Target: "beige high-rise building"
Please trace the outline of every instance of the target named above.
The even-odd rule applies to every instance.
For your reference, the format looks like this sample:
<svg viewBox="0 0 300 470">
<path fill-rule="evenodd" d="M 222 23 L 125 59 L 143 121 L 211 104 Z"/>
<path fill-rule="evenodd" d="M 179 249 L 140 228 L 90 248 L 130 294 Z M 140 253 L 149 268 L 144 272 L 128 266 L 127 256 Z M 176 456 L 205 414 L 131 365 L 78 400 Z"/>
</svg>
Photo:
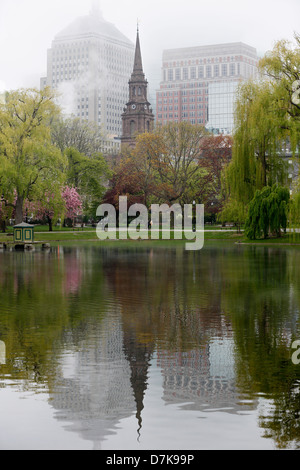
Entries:
<svg viewBox="0 0 300 470">
<path fill-rule="evenodd" d="M 41 87 L 49 86 L 57 90 L 61 95 L 60 103 L 65 114 L 96 123 L 108 137 L 108 144 L 115 152 L 120 146 L 120 139 L 122 132 L 122 123 L 121 116 L 124 105 L 128 100 L 128 80 L 132 71 L 132 66 L 134 58 L 134 44 L 121 33 L 113 24 L 106 21 L 103 17 L 100 9 L 94 6 L 88 15 L 79 17 L 63 30 L 56 35 L 48 52 L 47 59 L 47 76 L 41 79 Z"/>
<path fill-rule="evenodd" d="M 256 77 L 258 60 L 256 49 L 241 42 L 202 46 L 164 50 L 162 61 L 162 77 L 160 88 L 157 92 L 156 107 L 156 120 L 164 124 L 170 121 L 178 122 L 187 120 L 195 124 L 204 125 L 216 133 L 231 134 L 233 126 L 233 110 L 236 86 L 243 80 Z"/>
</svg>

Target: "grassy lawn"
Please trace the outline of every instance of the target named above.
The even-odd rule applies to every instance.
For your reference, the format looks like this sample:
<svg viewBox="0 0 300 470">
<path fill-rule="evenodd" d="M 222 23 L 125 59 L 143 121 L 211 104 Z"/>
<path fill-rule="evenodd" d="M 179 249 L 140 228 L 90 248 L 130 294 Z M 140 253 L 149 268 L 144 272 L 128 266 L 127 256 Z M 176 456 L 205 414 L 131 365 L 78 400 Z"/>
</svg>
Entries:
<svg viewBox="0 0 300 470">
<path fill-rule="evenodd" d="M 288 245 L 300 245 L 300 233 L 287 233 L 278 238 L 261 239 L 255 240 L 250 240 L 245 237 L 242 237 L 240 241 L 243 243 L 247 243 L 256 244 L 258 245 L 261 244 L 267 245 L 268 244 L 272 244 L 281 245 L 279 244 Z"/>
<path fill-rule="evenodd" d="M 77 228 L 74 231 L 72 228 L 62 227 L 54 227 L 53 232 L 49 232 L 48 226 L 37 226 L 35 229 L 35 241 L 54 242 L 73 241 L 71 242 L 82 241 L 95 241 L 99 240 L 95 228 L 91 227 Z M 243 233 L 237 233 L 237 231 L 233 229 L 220 229 L 220 227 L 208 226 L 210 227 L 205 227 L 204 240 L 225 240 L 235 242 L 258 244 L 296 244 L 294 245 L 300 244 L 300 233 L 288 233 L 279 238 L 262 240 L 248 240 Z M 13 241 L 12 228 L 8 227 L 7 233 L 0 233 L 0 242 Z M 174 233 L 171 229 L 170 236 L 170 240 L 178 242 L 183 242 L 187 241 L 183 232 L 180 240 L 174 239 Z M 151 231 L 145 233 L 146 240 L 157 241 L 151 237 Z M 163 233 L 168 234 L 168 232 L 161 229 L 159 239 L 162 241 L 169 241 L 163 239 L 162 235 Z M 133 241 L 129 236 L 126 240 Z M 118 238 L 118 231 L 117 233 L 117 240 Z"/>
<path fill-rule="evenodd" d="M 51 233 L 47 226 L 36 226 L 34 236 L 35 241 L 44 241 L 48 242 L 53 241 L 64 241 L 71 240 L 69 241 L 82 240 L 98 240 L 96 229 L 91 227 L 77 228 L 75 229 L 63 227 L 64 228 L 55 227 Z M 214 230 L 214 232 L 210 226 L 210 230 L 205 230 L 205 239 L 236 239 L 241 237 L 241 235 L 232 230 Z M 13 231 L 10 226 L 5 234 L 1 233 L 0 236 L 0 242 L 9 241 L 13 241 Z M 159 238 L 163 240 L 163 233 L 168 237 L 168 231 L 160 230 Z M 150 230 L 143 234 L 146 238 L 151 239 L 151 232 Z M 170 239 L 174 241 L 174 231 L 170 230 Z M 182 233 L 181 240 L 185 240 L 184 232 Z M 132 238 L 128 236 L 129 241 Z M 117 233 L 117 239 L 118 237 L 118 231 Z"/>
</svg>

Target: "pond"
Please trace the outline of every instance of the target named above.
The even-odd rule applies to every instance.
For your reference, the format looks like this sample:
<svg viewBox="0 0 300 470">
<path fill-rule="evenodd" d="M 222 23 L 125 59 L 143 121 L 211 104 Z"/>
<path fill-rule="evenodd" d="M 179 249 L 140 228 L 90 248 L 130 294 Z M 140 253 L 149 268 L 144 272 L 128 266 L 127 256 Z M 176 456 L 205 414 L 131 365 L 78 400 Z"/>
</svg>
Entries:
<svg viewBox="0 0 300 470">
<path fill-rule="evenodd" d="M 186 251 L 180 242 L 93 242 L 81 245 L 61 244 L 44 251 L 24 252 L 0 251 L 0 449 L 97 449 L 101 450 L 194 449 L 297 449 L 300 442 L 300 364 L 293 359 L 293 341 L 300 339 L 299 309 L 300 303 L 300 249 L 289 247 L 239 245 L 226 242 L 207 242 L 201 251 Z"/>
</svg>

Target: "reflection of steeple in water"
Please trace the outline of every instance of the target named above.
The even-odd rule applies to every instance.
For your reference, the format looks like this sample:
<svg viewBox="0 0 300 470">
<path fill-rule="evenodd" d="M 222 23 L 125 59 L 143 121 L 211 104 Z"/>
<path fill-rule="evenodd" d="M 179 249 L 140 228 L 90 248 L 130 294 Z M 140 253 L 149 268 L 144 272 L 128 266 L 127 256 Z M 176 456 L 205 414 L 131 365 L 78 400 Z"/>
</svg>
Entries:
<svg viewBox="0 0 300 470">
<path fill-rule="evenodd" d="M 124 333 L 124 350 L 125 356 L 130 365 L 131 373 L 130 380 L 136 405 L 136 416 L 138 423 L 138 441 L 140 436 L 140 432 L 142 427 L 142 411 L 144 407 L 143 403 L 145 392 L 147 388 L 148 370 L 153 350 L 152 344 L 144 344 L 138 341 L 135 334 L 126 330 Z"/>
</svg>

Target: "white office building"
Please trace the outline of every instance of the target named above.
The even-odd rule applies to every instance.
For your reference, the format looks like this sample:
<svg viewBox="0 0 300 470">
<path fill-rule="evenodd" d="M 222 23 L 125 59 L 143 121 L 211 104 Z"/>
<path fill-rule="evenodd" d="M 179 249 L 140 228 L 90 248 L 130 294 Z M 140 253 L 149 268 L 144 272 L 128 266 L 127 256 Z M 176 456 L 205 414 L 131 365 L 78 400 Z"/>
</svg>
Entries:
<svg viewBox="0 0 300 470">
<path fill-rule="evenodd" d="M 50 86 L 61 94 L 61 104 L 64 113 L 85 120 L 97 123 L 106 135 L 112 146 L 119 147 L 122 130 L 121 115 L 125 104 L 128 100 L 128 82 L 132 69 L 134 57 L 134 44 L 121 33 L 115 26 L 104 19 L 99 9 L 93 7 L 88 15 L 78 18 L 67 27 L 56 35 L 48 52 L 47 61 L 47 76 L 41 79 L 41 87 Z"/>
</svg>

